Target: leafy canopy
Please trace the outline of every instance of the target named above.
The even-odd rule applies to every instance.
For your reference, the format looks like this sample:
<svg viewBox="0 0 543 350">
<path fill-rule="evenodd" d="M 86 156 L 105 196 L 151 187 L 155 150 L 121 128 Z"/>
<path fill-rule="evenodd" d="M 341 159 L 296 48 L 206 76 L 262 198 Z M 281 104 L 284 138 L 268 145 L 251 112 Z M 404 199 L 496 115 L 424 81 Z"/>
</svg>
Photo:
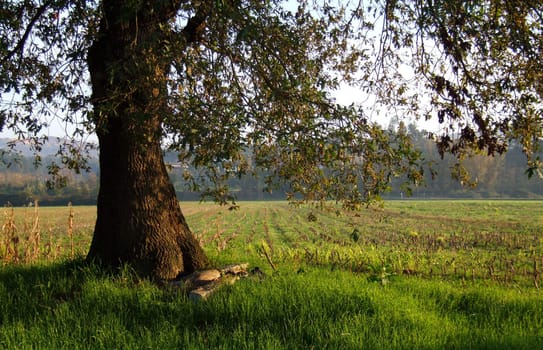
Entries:
<svg viewBox="0 0 543 350">
<path fill-rule="evenodd" d="M 128 20 L 152 16 L 154 9 L 175 8 L 175 13 L 157 33 L 158 43 L 149 54 L 149 62 L 140 62 L 142 67 L 158 61 L 168 66 L 167 91 L 153 90 L 148 93 L 165 101 L 168 107 L 161 126 L 166 145 L 179 152 L 180 161 L 196 165 L 199 172 L 186 174 L 187 180 L 220 200 L 227 200 L 226 178 L 267 169 L 270 188 L 285 181 L 293 197 L 311 200 L 342 199 L 349 207 L 385 191 L 391 178 L 404 174 L 415 185 L 422 180 L 423 162 L 402 123 L 397 130 L 387 130 L 375 122 L 376 117 L 437 119 L 442 128 L 430 136 L 436 140 L 439 151 L 455 153 L 459 159 L 474 152 L 491 155 L 504 152 L 513 140 L 521 143 L 526 154 L 530 175 L 541 170 L 542 164 L 538 154 L 542 134 L 543 54 L 543 1 L 418 1 L 370 0 L 355 2 L 329 1 L 256 1 L 234 0 L 200 1 L 175 0 L 152 2 L 139 0 L 113 1 L 24 0 L 20 1 L 0 1 L 0 128 L 9 128 L 39 147 L 44 128 L 58 119 L 67 124 L 76 124 L 74 135 L 79 137 L 102 127 L 100 121 L 90 116 L 91 108 L 87 53 L 97 34 L 104 7 L 122 4 Z M 85 168 L 85 158 L 77 144 L 66 143 L 60 167 Z M 359 88 L 361 104 L 346 106 L 336 103 L 333 97 L 345 84 Z M 111 69 L 122 71 L 122 63 Z"/>
</svg>

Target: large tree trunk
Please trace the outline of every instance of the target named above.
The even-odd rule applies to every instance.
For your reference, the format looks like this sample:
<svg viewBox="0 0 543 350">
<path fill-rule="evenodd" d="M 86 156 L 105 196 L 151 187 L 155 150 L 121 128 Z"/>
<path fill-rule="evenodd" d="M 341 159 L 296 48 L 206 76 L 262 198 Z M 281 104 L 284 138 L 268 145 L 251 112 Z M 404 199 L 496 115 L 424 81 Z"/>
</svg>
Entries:
<svg viewBox="0 0 543 350">
<path fill-rule="evenodd" d="M 189 230 L 178 203 L 174 189 L 169 180 L 160 145 L 162 134 L 161 123 L 164 113 L 168 113 L 166 98 L 167 91 L 165 78 L 169 63 L 161 61 L 160 52 L 161 34 L 160 25 L 166 23 L 165 8 L 151 10 L 152 2 L 137 8 L 128 7 L 124 1 L 104 1 L 104 17 L 101 23 L 99 36 L 90 49 L 88 59 L 93 91 L 94 120 L 99 141 L 100 153 L 100 188 L 97 207 L 97 221 L 88 258 L 109 265 L 130 264 L 140 273 L 162 279 L 171 279 L 183 272 L 189 272 L 204 267 L 207 263 L 206 257 L 198 242 Z"/>
</svg>

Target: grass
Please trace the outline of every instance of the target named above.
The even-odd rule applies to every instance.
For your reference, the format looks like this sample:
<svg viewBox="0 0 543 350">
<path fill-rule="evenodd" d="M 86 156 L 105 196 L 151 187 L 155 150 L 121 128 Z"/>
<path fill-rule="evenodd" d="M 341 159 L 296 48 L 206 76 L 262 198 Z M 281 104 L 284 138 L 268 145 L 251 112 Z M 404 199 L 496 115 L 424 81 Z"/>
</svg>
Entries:
<svg viewBox="0 0 543 350">
<path fill-rule="evenodd" d="M 247 279 L 219 291 L 205 303 L 194 303 L 175 291 L 159 288 L 145 281 L 138 281 L 129 270 L 112 277 L 76 261 L 32 268 L 12 267 L 2 272 L 0 345 L 6 349 L 45 348 L 64 349 L 99 348 L 268 349 L 346 349 L 377 348 L 384 349 L 441 348 L 534 349 L 543 346 L 543 302 L 539 293 L 534 290 L 521 292 L 501 287 L 465 286 L 433 280 L 410 279 L 398 280 L 385 286 L 372 282 L 364 276 L 342 271 L 329 272 L 318 268 L 309 269 L 303 273 L 284 272 L 261 280 Z"/>
<path fill-rule="evenodd" d="M 359 213 L 340 212 L 333 207 L 325 210 L 308 207 L 292 208 L 286 204 L 265 202 L 249 204 L 238 212 L 216 207 L 203 206 L 204 210 L 198 212 L 198 206 L 189 208 L 187 214 L 189 222 L 212 257 L 220 262 L 229 262 L 250 259 L 255 263 L 267 265 L 264 252 L 276 263 L 301 268 L 308 266 L 320 266 L 374 274 L 417 276 L 428 278 L 437 277 L 448 280 L 475 281 L 486 281 L 511 286 L 539 286 L 543 254 L 543 207 L 541 201 L 505 201 L 501 202 L 479 201 L 405 201 L 387 203 L 384 209 L 369 209 Z"/>
<path fill-rule="evenodd" d="M 282 203 L 258 202 L 242 203 L 238 212 L 207 204 L 189 203 L 183 207 L 189 223 L 216 265 L 247 261 L 265 271 L 266 278 L 249 278 L 221 289 L 205 303 L 194 303 L 177 290 L 160 287 L 139 278 L 128 268 L 114 275 L 85 264 L 79 256 L 91 239 L 94 207 L 73 207 L 73 236 L 76 258 L 72 260 L 68 230 L 69 208 L 39 208 L 40 229 L 51 232 L 53 244 L 61 247 L 57 258 L 47 257 L 45 248 L 33 261 L 6 262 L 0 273 L 0 347 L 8 349 L 52 348 L 57 349 L 165 348 L 202 349 L 507 349 L 534 349 L 543 347 L 543 298 L 537 284 L 541 267 L 543 202 L 435 201 L 386 202 L 385 208 L 364 210 L 358 214 L 310 207 L 294 208 Z M 17 226 L 17 236 L 31 236 L 33 224 L 25 231 L 24 220 L 35 223 L 34 210 L 17 208 L 11 217 Z M 20 257 L 33 241 L 20 238 Z"/>
</svg>

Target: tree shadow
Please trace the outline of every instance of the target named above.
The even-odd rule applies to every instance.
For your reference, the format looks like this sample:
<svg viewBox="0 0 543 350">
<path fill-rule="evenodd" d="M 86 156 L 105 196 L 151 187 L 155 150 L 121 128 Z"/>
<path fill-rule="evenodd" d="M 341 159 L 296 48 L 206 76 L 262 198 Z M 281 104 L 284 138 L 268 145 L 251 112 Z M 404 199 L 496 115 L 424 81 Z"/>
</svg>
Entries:
<svg viewBox="0 0 543 350">
<path fill-rule="evenodd" d="M 210 346 L 222 346 L 224 341 L 243 347 L 249 342 L 263 345 L 272 340 L 286 345 L 289 337 L 298 338 L 297 344 L 311 345 L 315 343 L 315 328 L 309 329 L 302 327 L 290 329 L 290 325 L 311 321 L 310 314 L 298 315 L 301 299 L 285 300 L 275 295 L 275 301 L 265 302 L 259 299 L 263 289 L 259 282 L 248 281 L 233 287 L 227 285 L 208 301 L 195 303 L 190 301 L 182 289 L 162 288 L 147 280 L 140 280 L 129 270 L 111 272 L 100 268 L 81 259 L 71 261 L 29 266 L 8 266 L 0 271 L 0 327 L 12 329 L 22 329 L 23 336 L 31 345 L 51 347 L 69 343 L 78 343 L 92 346 L 98 344 L 107 348 L 126 347 L 146 341 L 154 346 L 161 338 L 168 339 L 162 347 L 181 346 L 201 343 Z M 321 297 L 321 304 L 334 304 L 319 327 L 324 331 L 328 322 L 340 319 L 344 312 L 356 312 L 373 313 L 372 301 L 361 299 L 353 303 L 350 296 L 339 297 L 330 295 Z M 30 332 L 36 331 L 44 333 L 52 332 L 58 339 L 35 340 Z M 224 339 L 225 334 L 238 333 L 236 338 Z M 324 337 L 320 340 L 323 345 L 331 340 Z M 266 282 L 263 287 L 269 289 L 271 282 Z"/>
<path fill-rule="evenodd" d="M 80 258 L 56 263 L 38 264 L 27 266 L 5 266 L 0 272 L 0 300 L 3 317 L 3 324 L 8 322 L 25 321 L 40 315 L 44 311 L 53 309 L 56 304 L 74 299 L 81 293 L 81 289 L 86 280 L 92 276 L 97 276 L 98 270 Z"/>
<path fill-rule="evenodd" d="M 324 281 L 298 274 L 294 277 L 268 277 L 263 280 L 245 280 L 221 289 L 207 301 L 195 303 L 189 300 L 182 289 L 160 287 L 148 280 L 140 279 L 128 268 L 118 271 L 104 270 L 81 259 L 71 261 L 29 266 L 8 266 L 0 270 L 0 346 L 13 343 L 3 343 L 2 336 L 7 327 L 10 337 L 20 336 L 28 347 L 69 348 L 68 344 L 83 344 L 87 347 L 108 348 L 246 348 L 331 348 L 354 349 L 362 347 L 380 347 L 387 337 L 408 337 L 410 330 L 397 331 L 398 326 L 412 325 L 412 331 L 426 332 L 430 326 L 422 319 L 416 322 L 399 312 L 392 320 L 383 301 L 359 288 L 330 287 L 333 275 L 321 277 Z M 460 328 L 439 339 L 437 343 L 453 347 L 498 348 L 512 344 L 516 348 L 537 348 L 543 341 L 539 334 L 531 338 L 521 337 L 521 332 L 501 339 L 495 333 L 482 340 L 461 336 L 465 330 Z M 409 341 L 405 340 L 405 348 L 425 348 L 425 337 L 415 337 Z M 31 332 L 40 331 L 51 338 L 37 338 Z M 498 313 L 499 319 L 507 320 L 509 316 Z M 459 317 L 465 315 L 449 310 Z"/>
</svg>

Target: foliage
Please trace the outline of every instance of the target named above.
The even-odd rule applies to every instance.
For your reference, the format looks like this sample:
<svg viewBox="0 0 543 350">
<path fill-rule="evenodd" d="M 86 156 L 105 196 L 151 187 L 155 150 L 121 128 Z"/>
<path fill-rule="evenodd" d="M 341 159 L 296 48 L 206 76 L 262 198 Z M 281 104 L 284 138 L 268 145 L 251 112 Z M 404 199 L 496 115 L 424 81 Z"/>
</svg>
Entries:
<svg viewBox="0 0 543 350">
<path fill-rule="evenodd" d="M 75 174 L 65 169 L 59 173 L 63 176 L 64 187 L 53 187 L 49 186 L 48 166 L 59 162 L 61 158 L 57 155 L 43 154 L 40 158 L 41 165 L 36 165 L 32 156 L 23 151 L 20 155 L 12 156 L 5 154 L 3 159 L 6 164 L 0 162 L 0 202 L 4 204 L 9 203 L 17 206 L 30 203 L 38 200 L 41 205 L 65 205 L 69 202 L 79 205 L 86 204 L 95 204 L 98 190 L 98 176 L 99 172 L 98 159 L 92 157 L 88 161 L 89 171 Z M 48 141 L 42 146 L 49 147 L 50 141 Z M 57 146 L 54 142 L 52 147 Z"/>
<path fill-rule="evenodd" d="M 522 146 L 515 142 L 511 143 L 506 154 L 489 157 L 484 154 L 476 153 L 471 155 L 460 162 L 452 155 L 440 156 L 432 141 L 426 138 L 427 131 L 419 130 L 413 125 L 409 125 L 409 134 L 416 148 L 420 150 L 423 157 L 429 164 L 430 171 L 425 171 L 421 186 L 406 188 L 401 183 L 401 178 L 391 182 L 391 192 L 386 198 L 405 198 L 408 194 L 415 198 L 539 198 L 542 193 L 543 178 L 538 176 L 530 177 L 525 175 L 526 169 L 526 162 L 522 150 Z M 539 151 L 533 155 L 541 157 L 543 153 Z"/>
<path fill-rule="evenodd" d="M 542 131 L 541 101 L 542 5 L 540 1 L 514 2 L 488 1 L 362 1 L 355 3 L 299 1 L 295 4 L 278 1 L 163 1 L 150 3 L 138 1 L 2 1 L 0 15 L 0 84 L 1 92 L 0 127 L 12 129 L 25 139 L 32 138 L 39 152 L 43 128 L 58 118 L 64 123 L 76 122 L 75 136 L 103 129 L 108 113 L 127 101 L 136 101 L 137 90 L 148 86 L 144 99 L 156 101 L 131 117 L 145 118 L 146 108 L 158 105 L 163 116 L 161 130 L 170 147 L 180 153 L 180 160 L 196 165 L 200 171 L 185 176 L 221 201 L 228 200 L 227 178 L 266 169 L 271 173 L 267 182 L 269 189 L 284 181 L 292 194 L 307 200 L 343 199 L 347 207 L 372 198 L 388 188 L 389 181 L 403 172 L 412 183 L 420 183 L 422 161 L 406 132 L 390 133 L 372 120 L 374 116 L 436 118 L 444 128 L 435 137 L 440 153 L 451 152 L 461 158 L 473 150 L 491 155 L 504 152 L 510 140 L 517 139 L 528 157 L 529 175 L 540 171 L 541 161 L 535 154 Z M 90 116 L 91 104 L 87 56 L 90 47 L 99 40 L 98 28 L 106 13 L 122 9 L 121 23 L 110 23 L 132 34 L 118 39 L 146 59 L 142 62 L 123 61 L 108 67 L 109 81 L 117 85 L 106 101 L 91 101 L 103 109 Z M 355 107 L 336 104 L 331 94 L 345 84 L 357 86 L 368 103 Z M 60 165 L 50 167 L 54 175 L 63 167 L 79 169 L 88 167 L 81 148 L 69 142 Z M 157 81 L 142 81 L 151 76 Z M 147 28 L 159 28 L 147 34 Z"/>
<path fill-rule="evenodd" d="M 85 117 L 88 107 L 88 76 L 85 59 L 87 46 L 93 32 L 93 18 L 96 12 L 96 4 L 90 1 L 46 1 L 42 2 L 26 1 L 9 2 L 1 3 L 0 20 L 0 60 L 1 64 L 0 81 L 2 102 L 0 112 L 0 129 L 8 128 L 17 135 L 20 140 L 28 142 L 37 154 L 36 161 L 40 162 L 39 152 L 48 138 L 43 132 L 47 126 L 57 122 L 68 127 L 71 123 L 76 125 L 72 136 L 83 137 L 84 133 L 91 130 Z M 62 182 L 63 178 L 58 172 L 63 167 L 79 170 L 87 169 L 86 158 L 90 144 L 69 141 L 59 146 L 59 152 L 62 156 L 61 164 L 50 164 L 51 175 L 59 175 L 55 178 Z"/>
<path fill-rule="evenodd" d="M 487 157 L 483 155 L 475 155 L 463 161 L 463 165 L 471 177 L 464 183 L 448 176 L 456 161 L 455 157 L 448 155 L 441 159 L 432 141 L 427 139 L 424 131 L 417 130 L 413 125 L 409 125 L 409 135 L 415 147 L 420 150 L 422 157 L 431 164 L 432 172 L 426 170 L 420 185 L 411 187 L 408 193 L 403 185 L 406 179 L 401 177 L 390 182 L 390 193 L 383 194 L 385 199 L 392 199 L 406 198 L 409 193 L 414 198 L 541 198 L 543 194 L 542 178 L 537 177 L 529 178 L 524 175 L 526 164 L 520 145 L 512 145 L 506 154 L 493 157 Z M 10 203 L 16 206 L 31 203 L 37 199 L 41 205 L 66 205 L 69 201 L 76 205 L 95 204 L 98 190 L 98 178 L 99 172 L 98 159 L 91 158 L 88 163 L 91 169 L 88 173 L 74 174 L 66 173 L 66 186 L 62 188 L 50 189 L 46 186 L 47 172 L 46 165 L 59 159 L 51 155 L 42 155 L 42 166 L 36 168 L 30 155 L 24 153 L 16 159 L 5 156 L 4 160 L 12 165 L 6 166 L 0 163 L 0 203 Z M 288 187 L 284 186 L 276 189 L 271 193 L 265 192 L 266 185 L 264 181 L 268 173 L 263 171 L 254 175 L 249 174 L 229 179 L 227 183 L 232 198 L 236 200 L 280 200 L 285 198 Z M 165 161 L 176 166 L 171 168 L 169 174 L 179 199 L 184 201 L 200 200 L 202 193 L 196 192 L 184 175 L 188 171 L 193 172 L 197 171 L 194 167 L 184 168 L 178 166 L 176 153 L 166 152 Z M 50 144 L 50 139 L 44 146 L 45 148 Z"/>
</svg>

